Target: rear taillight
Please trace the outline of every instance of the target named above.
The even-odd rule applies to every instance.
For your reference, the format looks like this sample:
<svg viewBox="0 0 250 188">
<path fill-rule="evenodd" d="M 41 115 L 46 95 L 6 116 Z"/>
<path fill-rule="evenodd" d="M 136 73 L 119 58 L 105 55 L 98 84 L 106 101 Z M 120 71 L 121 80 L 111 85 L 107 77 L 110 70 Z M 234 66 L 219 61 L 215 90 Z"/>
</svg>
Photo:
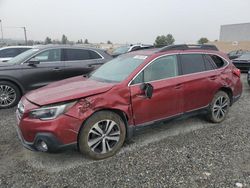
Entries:
<svg viewBox="0 0 250 188">
<path fill-rule="evenodd" d="M 233 72 L 233 74 L 239 77 L 240 77 L 241 73 L 240 69 L 236 68 L 234 68 L 232 72 Z"/>
</svg>

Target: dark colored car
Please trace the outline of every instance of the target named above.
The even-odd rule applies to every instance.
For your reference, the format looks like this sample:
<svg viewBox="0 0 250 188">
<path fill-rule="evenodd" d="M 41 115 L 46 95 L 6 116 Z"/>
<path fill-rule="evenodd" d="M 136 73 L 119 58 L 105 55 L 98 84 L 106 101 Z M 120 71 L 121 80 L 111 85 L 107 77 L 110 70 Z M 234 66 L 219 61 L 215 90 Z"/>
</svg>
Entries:
<svg viewBox="0 0 250 188">
<path fill-rule="evenodd" d="M 250 71 L 249 69 L 247 77 L 248 84 L 250 87 Z"/>
<path fill-rule="evenodd" d="M 6 62 L 20 54 L 34 47 L 30 46 L 6 46 L 8 47 L 4 47 L 0 48 L 0 62 Z"/>
<path fill-rule="evenodd" d="M 230 60 L 232 60 L 238 58 L 244 54 L 250 51 L 244 50 L 240 49 L 242 50 L 235 50 L 228 53 L 228 56 Z"/>
<path fill-rule="evenodd" d="M 250 52 L 249 52 L 247 53 L 246 53 L 241 56 L 240 57 L 233 60 L 233 64 L 243 72 L 248 72 L 248 71 L 250 68 Z"/>
<path fill-rule="evenodd" d="M 134 51 L 139 50 L 147 49 L 155 47 L 152 45 L 146 45 L 140 44 L 132 45 L 133 44 L 129 45 L 121 46 L 114 50 L 111 55 L 114 57 L 116 57 L 122 54 L 123 54 Z"/>
<path fill-rule="evenodd" d="M 15 106 L 18 102 L 23 94 L 24 94 L 28 91 L 44 86 L 54 81 L 56 81 L 79 75 L 85 75 L 91 72 L 104 63 L 112 59 L 112 57 L 102 50 L 98 49 L 94 49 L 79 47 L 63 45 L 59 46 L 49 45 L 47 46 L 39 46 L 29 50 L 17 56 L 11 60 L 5 63 L 0 63 L 0 108 L 7 108 Z"/>
<path fill-rule="evenodd" d="M 154 123 L 168 120 L 177 117 L 205 113 L 211 122 L 220 123 L 225 119 L 230 107 L 242 95 L 242 84 L 240 78 L 240 71 L 231 63 L 226 54 L 212 50 L 207 50 L 197 47 L 191 49 L 184 45 L 179 45 L 158 49 L 138 51 L 122 55 L 104 64 L 87 78 L 82 76 L 72 78 L 56 82 L 27 94 L 23 97 L 19 104 L 16 112 L 18 124 L 17 129 L 19 137 L 26 148 L 37 151 L 51 152 L 71 146 L 76 147 L 85 155 L 95 159 L 102 159 L 114 155 L 121 147 L 126 139 L 130 139 L 135 130 Z"/>
</svg>

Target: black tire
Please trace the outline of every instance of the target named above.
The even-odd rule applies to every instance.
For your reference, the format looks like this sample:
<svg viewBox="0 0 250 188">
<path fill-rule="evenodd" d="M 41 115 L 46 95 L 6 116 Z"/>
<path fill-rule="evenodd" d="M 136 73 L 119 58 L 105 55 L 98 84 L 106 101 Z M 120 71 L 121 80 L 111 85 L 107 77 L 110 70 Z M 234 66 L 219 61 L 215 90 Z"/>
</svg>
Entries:
<svg viewBox="0 0 250 188">
<path fill-rule="evenodd" d="M 6 81 L 0 81 L 0 109 L 4 109 L 13 107 L 17 105 L 21 97 L 21 93 L 18 87 L 14 84 L 10 82 Z M 5 91 L 8 90 L 5 88 L 9 88 L 10 89 L 7 91 L 11 92 L 7 96 Z M 7 98 L 6 97 L 12 97 L 8 99 L 10 100 L 5 99 Z M 8 101 L 7 102 L 7 103 L 4 102 Z"/>
<path fill-rule="evenodd" d="M 122 146 L 125 140 L 126 134 L 126 129 L 125 125 L 123 121 L 119 115 L 111 111 L 100 111 L 95 113 L 84 123 L 79 135 L 78 141 L 78 145 L 80 152 L 84 155 L 93 159 L 98 160 L 104 159 L 112 156 L 117 153 Z M 115 138 L 116 140 L 111 140 Z"/>
<path fill-rule="evenodd" d="M 209 106 L 208 114 L 207 116 L 208 120 L 214 123 L 219 123 L 225 120 L 226 117 L 229 111 L 230 103 L 230 99 L 227 93 L 223 91 L 220 91 L 216 93 L 210 105 Z"/>
</svg>

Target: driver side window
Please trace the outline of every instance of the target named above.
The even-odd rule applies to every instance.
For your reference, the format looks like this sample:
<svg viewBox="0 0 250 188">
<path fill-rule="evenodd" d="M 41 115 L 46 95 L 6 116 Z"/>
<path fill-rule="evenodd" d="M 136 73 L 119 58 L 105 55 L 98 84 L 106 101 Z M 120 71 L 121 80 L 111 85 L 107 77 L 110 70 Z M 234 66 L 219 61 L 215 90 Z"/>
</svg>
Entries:
<svg viewBox="0 0 250 188">
<path fill-rule="evenodd" d="M 153 62 L 148 66 L 133 80 L 132 84 L 136 84 L 145 82 L 149 82 L 163 79 L 177 76 L 178 74 L 178 66 L 177 59 L 176 55 L 171 55 L 163 57 L 162 57 L 158 59 Z"/>
<path fill-rule="evenodd" d="M 38 54 L 39 55 L 34 56 L 34 58 L 41 62 L 50 62 L 61 61 L 61 49 L 49 49 L 51 50 L 47 50 Z"/>
</svg>

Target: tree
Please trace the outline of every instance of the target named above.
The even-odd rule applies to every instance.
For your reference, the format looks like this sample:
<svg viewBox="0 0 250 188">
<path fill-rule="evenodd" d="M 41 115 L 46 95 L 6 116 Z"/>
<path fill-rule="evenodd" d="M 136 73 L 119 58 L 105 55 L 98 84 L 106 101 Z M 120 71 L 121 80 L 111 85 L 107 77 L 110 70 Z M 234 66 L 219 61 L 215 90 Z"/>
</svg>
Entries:
<svg viewBox="0 0 250 188">
<path fill-rule="evenodd" d="M 62 44 L 67 44 L 68 40 L 66 36 L 63 34 L 62 37 L 62 41 L 61 39 Z"/>
<path fill-rule="evenodd" d="M 107 44 L 111 44 L 113 43 L 109 40 L 108 39 Z"/>
<path fill-rule="evenodd" d="M 83 44 L 83 43 L 82 39 L 81 39 L 77 41 L 77 44 Z"/>
<path fill-rule="evenodd" d="M 168 34 L 166 37 L 166 39 L 167 45 L 171 45 L 174 44 L 175 40 L 172 34 Z"/>
<path fill-rule="evenodd" d="M 209 40 L 207 38 L 203 37 L 198 40 L 198 44 L 204 44 L 209 42 Z"/>
<path fill-rule="evenodd" d="M 47 44 L 51 44 L 52 42 L 51 38 L 47 37 L 46 38 L 44 43 Z"/>
<path fill-rule="evenodd" d="M 89 44 L 88 39 L 85 39 L 84 44 Z"/>
<path fill-rule="evenodd" d="M 163 35 L 159 36 L 158 35 L 155 41 L 155 44 L 154 44 L 156 47 L 160 47 L 174 44 L 175 40 L 172 34 L 168 34 L 167 36 Z"/>
<path fill-rule="evenodd" d="M 56 39 L 52 41 L 52 44 L 61 44 L 61 41 L 57 39 Z"/>
</svg>

